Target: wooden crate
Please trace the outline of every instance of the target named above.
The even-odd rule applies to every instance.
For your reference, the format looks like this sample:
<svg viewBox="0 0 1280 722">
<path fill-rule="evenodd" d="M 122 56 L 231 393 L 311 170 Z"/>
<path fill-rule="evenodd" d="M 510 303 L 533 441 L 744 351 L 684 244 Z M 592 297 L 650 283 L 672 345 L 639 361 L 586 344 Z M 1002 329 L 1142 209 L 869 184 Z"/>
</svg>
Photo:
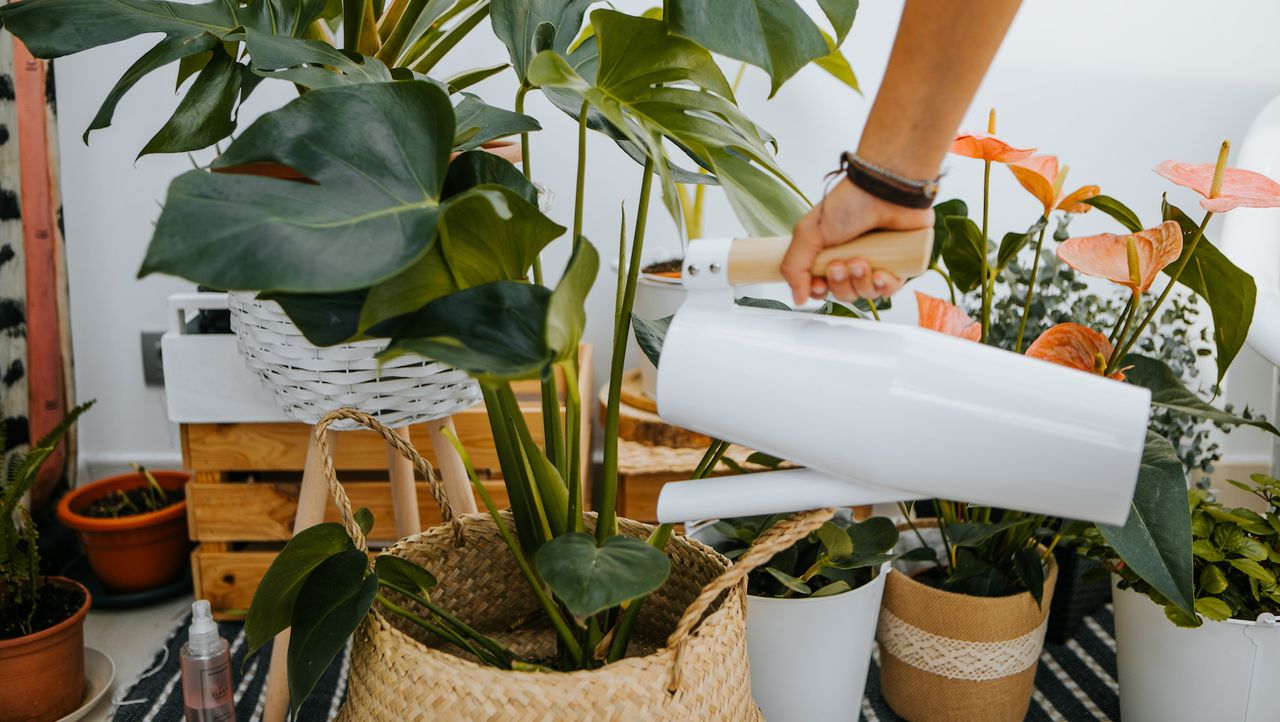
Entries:
<svg viewBox="0 0 1280 722">
<path fill-rule="evenodd" d="M 183 424 L 180 428 L 184 465 L 194 473 L 186 489 L 190 537 L 198 544 L 192 554 L 195 596 L 209 599 L 217 620 L 242 618 L 260 581 L 281 546 L 291 537 L 310 426 L 296 423 L 228 423 L 220 424 Z M 369 537 L 373 543 L 394 541 L 394 520 L 386 471 L 386 445 L 373 431 L 337 431 L 335 466 L 355 508 L 368 507 L 376 520 Z M 506 507 L 507 497 L 485 409 L 481 404 L 453 416 L 457 432 L 496 506 Z M 543 421 L 537 382 L 521 382 L 513 386 L 534 440 L 542 442 Z M 581 435 L 583 496 L 590 503 L 591 424 L 584 422 Z M 423 527 L 440 523 L 440 513 L 427 489 L 420 488 L 418 501 Z M 580 350 L 579 398 L 589 398 L 591 350 L 585 343 Z M 435 459 L 425 426 L 415 426 L 409 431 L 415 447 L 434 465 Z M 337 520 L 337 511 L 331 499 L 326 510 L 326 520 Z"/>
</svg>

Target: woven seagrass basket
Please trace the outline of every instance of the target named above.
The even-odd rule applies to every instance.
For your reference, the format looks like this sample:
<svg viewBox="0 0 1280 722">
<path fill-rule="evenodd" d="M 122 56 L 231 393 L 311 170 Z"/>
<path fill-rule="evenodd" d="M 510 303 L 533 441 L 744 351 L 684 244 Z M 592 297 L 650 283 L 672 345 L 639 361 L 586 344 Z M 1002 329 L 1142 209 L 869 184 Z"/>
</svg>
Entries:
<svg viewBox="0 0 1280 722">
<path fill-rule="evenodd" d="M 387 426 L 398 427 L 446 417 L 476 404 L 482 398 L 477 384 L 464 372 L 417 355 L 403 355 L 379 365 L 376 355 L 386 346 L 386 340 L 368 340 L 321 348 L 309 342 L 276 302 L 257 299 L 253 293 L 233 292 L 229 294 L 231 326 L 246 363 L 272 391 L 279 405 L 298 421 L 314 425 L 326 414 L 341 408 L 353 408 L 369 414 Z M 334 427 L 340 430 L 356 428 L 355 422 L 341 421 Z"/>
<path fill-rule="evenodd" d="M 739 722 L 764 721 L 751 696 L 744 623 L 746 574 L 830 519 L 834 509 L 799 514 L 777 525 L 734 564 L 713 550 L 681 535 L 672 536 L 665 549 L 672 565 L 668 581 L 644 602 L 632 643 L 631 656 L 595 670 L 560 673 L 507 671 L 483 665 L 414 626 L 382 613 L 376 604 L 354 635 L 346 701 L 338 717 L 339 722 L 392 722 L 454 720 L 547 721 L 551 720 L 696 722 L 709 719 Z M 490 515 L 454 516 L 441 489 L 431 489 L 446 523 L 405 539 L 383 552 L 412 560 L 432 572 L 440 583 L 433 590 L 433 602 L 530 660 L 554 660 L 556 639 Z M 390 430 L 363 415 L 337 411 L 316 426 L 327 478 L 344 524 L 359 548 L 366 545 L 334 471 L 327 438 L 328 427 L 339 418 L 372 428 L 412 460 L 422 477 L 434 481 L 430 465 Z M 619 529 L 629 536 L 646 538 L 654 527 L 620 518 Z M 396 601 L 422 614 L 412 602 L 401 597 Z"/>
</svg>

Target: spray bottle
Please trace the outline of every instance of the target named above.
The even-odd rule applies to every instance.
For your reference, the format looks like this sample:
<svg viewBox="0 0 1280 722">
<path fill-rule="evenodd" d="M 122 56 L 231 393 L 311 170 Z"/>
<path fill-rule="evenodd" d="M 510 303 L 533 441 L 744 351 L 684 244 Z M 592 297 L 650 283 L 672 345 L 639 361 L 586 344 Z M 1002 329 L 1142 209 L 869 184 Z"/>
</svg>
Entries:
<svg viewBox="0 0 1280 722">
<path fill-rule="evenodd" d="M 196 600 L 192 605 L 192 621 L 189 628 L 188 641 L 180 650 L 180 657 L 186 722 L 235 722 L 230 649 L 227 640 L 220 636 L 217 625 L 212 618 L 210 603 L 206 600 Z"/>
</svg>

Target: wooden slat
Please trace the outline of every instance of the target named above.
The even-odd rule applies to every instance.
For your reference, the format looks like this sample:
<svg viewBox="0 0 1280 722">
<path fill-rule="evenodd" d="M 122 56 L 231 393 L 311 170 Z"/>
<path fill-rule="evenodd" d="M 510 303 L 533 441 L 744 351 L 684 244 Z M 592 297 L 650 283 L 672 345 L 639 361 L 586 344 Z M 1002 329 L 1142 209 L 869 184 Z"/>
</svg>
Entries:
<svg viewBox="0 0 1280 722">
<path fill-rule="evenodd" d="M 254 483 L 188 484 L 187 491 L 191 535 L 193 539 L 204 542 L 256 541 L 284 541 L 291 537 L 300 484 L 287 482 Z M 388 541 L 395 539 L 390 489 L 387 481 L 343 482 L 353 508 L 366 507 L 373 513 L 375 525 L 369 537 L 374 540 Z M 440 523 L 440 514 L 428 489 L 419 486 L 418 503 L 423 528 Z M 508 504 L 504 483 L 500 481 L 482 481 L 497 506 L 504 507 Z M 329 499 L 325 521 L 339 521 L 336 506 Z"/>
<path fill-rule="evenodd" d="M 192 553 L 192 561 L 195 598 L 209 600 L 216 619 L 220 621 L 241 620 L 246 614 L 258 585 L 277 553 L 273 551 L 242 551 L 238 552 L 212 551 L 202 544 Z"/>
</svg>

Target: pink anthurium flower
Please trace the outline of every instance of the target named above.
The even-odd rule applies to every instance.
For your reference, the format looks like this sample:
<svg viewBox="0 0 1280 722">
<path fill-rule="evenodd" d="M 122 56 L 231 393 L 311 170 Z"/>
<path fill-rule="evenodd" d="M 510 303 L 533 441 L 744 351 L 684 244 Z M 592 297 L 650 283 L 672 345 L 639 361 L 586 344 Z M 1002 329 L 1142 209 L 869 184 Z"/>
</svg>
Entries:
<svg viewBox="0 0 1280 722">
<path fill-rule="evenodd" d="M 915 292 L 918 311 L 918 323 L 920 327 L 972 341 L 979 341 L 981 332 L 980 324 L 972 319 L 961 309 L 947 302 L 921 293 Z"/>
<path fill-rule="evenodd" d="M 1113 352 L 1113 347 L 1105 335 L 1077 323 L 1060 323 L 1047 330 L 1027 349 L 1026 356 L 1099 375 L 1104 375 L 1108 360 Z M 1113 380 L 1124 380 L 1123 369 L 1109 375 Z"/>
<path fill-rule="evenodd" d="M 1057 254 L 1060 259 L 1076 270 L 1087 275 L 1103 278 L 1128 287 L 1136 293 L 1144 293 L 1150 288 L 1159 272 L 1181 256 L 1183 245 L 1183 235 L 1178 222 L 1170 220 L 1156 227 L 1131 234 L 1101 234 L 1093 236 L 1069 238 L 1058 246 Z M 1132 241 L 1133 253 L 1129 252 Z"/>
<path fill-rule="evenodd" d="M 1280 184 L 1266 176 L 1249 170 L 1223 167 L 1220 178 L 1215 178 L 1216 164 L 1192 164 L 1168 160 L 1157 166 L 1155 172 L 1174 183 L 1191 189 L 1205 197 L 1200 203 L 1205 210 L 1217 213 L 1223 213 L 1239 207 L 1280 207 Z"/>
<path fill-rule="evenodd" d="M 995 137 L 995 109 L 989 112 L 988 127 L 986 133 L 980 132 L 961 131 L 955 136 L 950 152 L 960 155 L 985 161 L 1007 163 L 1027 158 L 1034 153 L 1035 148 L 1025 149 L 1016 148 Z"/>
<path fill-rule="evenodd" d="M 1085 213 L 1092 207 L 1082 202 L 1100 194 L 1100 188 L 1096 185 L 1085 185 L 1064 196 L 1063 189 L 1068 169 L 1065 165 L 1060 170 L 1056 155 L 1034 155 L 1027 158 L 1010 163 L 1008 167 L 1022 186 L 1043 204 L 1045 218 L 1055 209 L 1070 213 Z"/>
<path fill-rule="evenodd" d="M 950 152 L 960 155 L 985 161 L 1007 163 L 1024 159 L 1030 157 L 1035 150 L 1034 148 L 1024 149 L 1016 148 L 988 133 L 962 131 L 954 137 Z"/>
</svg>

